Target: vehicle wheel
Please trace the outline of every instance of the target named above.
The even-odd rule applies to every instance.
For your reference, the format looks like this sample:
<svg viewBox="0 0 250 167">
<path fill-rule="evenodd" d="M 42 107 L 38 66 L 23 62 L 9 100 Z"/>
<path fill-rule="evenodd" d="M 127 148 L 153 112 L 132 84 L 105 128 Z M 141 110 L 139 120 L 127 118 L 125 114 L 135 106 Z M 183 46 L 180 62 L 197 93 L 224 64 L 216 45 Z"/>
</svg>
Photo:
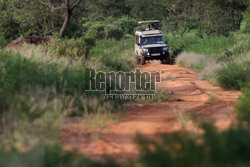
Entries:
<svg viewBox="0 0 250 167">
<path fill-rule="evenodd" d="M 138 55 L 137 59 L 137 63 L 139 66 L 140 62 L 140 57 Z"/>
<path fill-rule="evenodd" d="M 144 56 L 141 56 L 140 59 L 140 63 L 141 65 L 145 65 L 146 61 Z"/>
<path fill-rule="evenodd" d="M 161 60 L 161 64 L 171 64 L 170 57 L 170 55 L 168 53 L 167 56 L 162 58 Z"/>
<path fill-rule="evenodd" d="M 171 64 L 170 54 L 168 52 L 166 59 L 166 64 Z"/>
<path fill-rule="evenodd" d="M 167 57 L 163 57 L 161 60 L 161 64 L 167 64 Z"/>
<path fill-rule="evenodd" d="M 163 58 L 159 61 L 161 61 L 161 64 L 165 64 L 165 59 Z"/>
</svg>

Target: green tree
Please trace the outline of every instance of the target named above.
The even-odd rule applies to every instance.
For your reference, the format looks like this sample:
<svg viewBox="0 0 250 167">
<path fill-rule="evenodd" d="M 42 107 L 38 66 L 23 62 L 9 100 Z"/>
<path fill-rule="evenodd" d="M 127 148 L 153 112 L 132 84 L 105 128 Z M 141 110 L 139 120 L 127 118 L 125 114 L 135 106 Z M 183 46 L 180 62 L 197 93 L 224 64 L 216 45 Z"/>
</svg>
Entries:
<svg viewBox="0 0 250 167">
<path fill-rule="evenodd" d="M 20 36 L 35 35 L 44 35 L 51 34 L 54 32 L 59 31 L 59 27 L 61 26 L 60 22 L 62 22 L 62 18 L 60 13 L 50 12 L 49 9 L 38 3 L 30 0 L 0 0 L 0 8 L 1 12 L 0 21 L 0 35 L 8 41 L 10 41 Z"/>
<path fill-rule="evenodd" d="M 88 7 L 90 13 L 88 13 L 94 17 L 98 18 L 115 17 L 120 17 L 126 15 L 128 15 L 130 11 L 130 9 L 128 6 L 127 0 L 90 0 L 87 7 Z"/>
<path fill-rule="evenodd" d="M 207 8 L 208 9 L 207 16 L 208 22 L 207 26 L 209 33 L 221 34 L 226 35 L 231 31 L 235 30 L 240 29 L 240 25 L 243 18 L 242 12 L 246 10 L 247 8 L 247 4 L 245 0 L 210 0 L 210 1 Z"/>
<path fill-rule="evenodd" d="M 128 0 L 128 4 L 131 9 L 130 15 L 137 19 L 141 20 L 154 19 L 159 19 L 163 18 L 163 9 L 161 5 L 159 4 L 159 0 Z"/>
<path fill-rule="evenodd" d="M 39 0 L 37 1 L 49 8 L 52 12 L 57 10 L 61 10 L 65 12 L 64 20 L 63 24 L 60 30 L 59 37 L 62 38 L 64 37 L 64 34 L 69 22 L 72 15 L 73 10 L 80 4 L 81 0 L 77 0 L 73 2 L 72 2 L 69 0 L 52 1 L 50 0 Z"/>
</svg>

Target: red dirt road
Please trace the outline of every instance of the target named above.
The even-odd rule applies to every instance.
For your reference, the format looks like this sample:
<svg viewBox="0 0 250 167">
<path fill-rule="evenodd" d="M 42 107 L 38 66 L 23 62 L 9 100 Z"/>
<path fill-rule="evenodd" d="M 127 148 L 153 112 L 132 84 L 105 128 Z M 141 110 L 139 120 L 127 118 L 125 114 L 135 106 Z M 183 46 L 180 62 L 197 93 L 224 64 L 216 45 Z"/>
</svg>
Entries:
<svg viewBox="0 0 250 167">
<path fill-rule="evenodd" d="M 109 126 L 104 129 L 98 130 L 91 130 L 86 128 L 82 123 L 82 118 L 71 118 L 67 123 L 61 134 L 61 140 L 67 150 L 74 148 L 86 155 L 94 158 L 98 158 L 105 154 L 119 159 L 128 158 L 135 158 L 138 153 L 137 145 L 134 140 L 137 133 L 145 135 L 148 137 L 155 137 L 157 133 L 168 133 L 181 130 L 197 130 L 190 119 L 190 115 L 195 114 L 199 120 L 212 120 L 217 127 L 221 130 L 228 128 L 232 122 L 236 120 L 236 116 L 233 113 L 233 105 L 237 100 L 241 93 L 237 91 L 226 91 L 218 87 L 212 85 L 206 81 L 199 81 L 195 72 L 175 65 L 148 64 L 140 67 L 144 71 L 159 71 L 164 70 L 164 73 L 161 77 L 162 81 L 157 87 L 171 92 L 171 101 L 155 104 L 138 105 L 130 108 L 121 122 Z"/>
</svg>

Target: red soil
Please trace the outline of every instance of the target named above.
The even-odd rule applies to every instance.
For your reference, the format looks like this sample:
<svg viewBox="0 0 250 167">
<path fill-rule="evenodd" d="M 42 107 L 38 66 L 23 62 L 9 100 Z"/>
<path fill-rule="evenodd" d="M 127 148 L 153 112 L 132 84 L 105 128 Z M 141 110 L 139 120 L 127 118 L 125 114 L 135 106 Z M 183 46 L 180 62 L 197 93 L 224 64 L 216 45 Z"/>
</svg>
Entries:
<svg viewBox="0 0 250 167">
<path fill-rule="evenodd" d="M 165 72 L 162 76 L 162 82 L 157 86 L 172 93 L 170 101 L 156 104 L 149 104 L 131 107 L 121 122 L 109 126 L 104 129 L 94 130 L 87 129 L 81 122 L 82 118 L 70 118 L 67 122 L 61 134 L 61 140 L 67 150 L 75 148 L 85 155 L 95 158 L 99 158 L 103 155 L 109 155 L 118 159 L 129 158 L 135 158 L 138 153 L 138 149 L 134 139 L 137 133 L 142 134 L 146 136 L 155 138 L 156 134 L 161 133 L 170 133 L 175 131 L 186 130 L 194 131 L 198 130 L 190 119 L 188 119 L 188 115 L 195 114 L 199 120 L 206 121 L 211 120 L 219 130 L 223 130 L 229 127 L 236 120 L 236 116 L 233 112 L 233 105 L 241 94 L 239 91 L 226 91 L 219 87 L 213 85 L 206 81 L 199 81 L 195 72 L 191 70 L 173 65 L 152 65 L 148 64 L 140 67 L 143 71 L 159 71 L 164 70 Z M 76 125 L 73 129 L 71 125 Z"/>
</svg>

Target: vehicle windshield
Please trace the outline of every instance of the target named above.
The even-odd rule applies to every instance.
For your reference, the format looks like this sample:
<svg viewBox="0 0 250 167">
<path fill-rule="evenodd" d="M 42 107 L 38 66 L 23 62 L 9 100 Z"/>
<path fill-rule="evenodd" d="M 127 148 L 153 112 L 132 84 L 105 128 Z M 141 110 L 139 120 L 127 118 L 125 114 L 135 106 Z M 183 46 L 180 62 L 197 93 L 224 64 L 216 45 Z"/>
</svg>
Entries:
<svg viewBox="0 0 250 167">
<path fill-rule="evenodd" d="M 154 37 L 145 37 L 141 39 L 141 43 L 142 45 L 157 44 L 164 44 L 163 37 L 161 36 L 156 36 Z"/>
</svg>

